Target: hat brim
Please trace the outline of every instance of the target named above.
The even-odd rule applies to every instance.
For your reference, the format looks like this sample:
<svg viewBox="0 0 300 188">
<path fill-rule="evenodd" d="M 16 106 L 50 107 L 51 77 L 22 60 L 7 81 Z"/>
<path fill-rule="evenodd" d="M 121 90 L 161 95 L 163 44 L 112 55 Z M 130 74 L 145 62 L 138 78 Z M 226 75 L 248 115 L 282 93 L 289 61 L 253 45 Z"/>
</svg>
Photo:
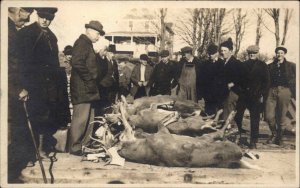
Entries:
<svg viewBox="0 0 300 188">
<path fill-rule="evenodd" d="M 37 12 L 38 16 L 41 18 L 46 18 L 48 20 L 52 21 L 54 19 L 55 15 L 53 14 L 52 14 L 45 12 Z"/>
<path fill-rule="evenodd" d="M 281 50 L 285 52 L 286 53 L 287 53 L 287 49 L 283 47 L 278 47 L 275 49 L 275 53 L 277 53 L 277 51 Z"/>
<path fill-rule="evenodd" d="M 105 31 L 101 30 L 97 28 L 92 25 L 88 24 L 85 24 L 85 28 L 90 28 L 95 30 L 98 31 L 101 36 L 104 36 L 105 35 Z"/>
</svg>

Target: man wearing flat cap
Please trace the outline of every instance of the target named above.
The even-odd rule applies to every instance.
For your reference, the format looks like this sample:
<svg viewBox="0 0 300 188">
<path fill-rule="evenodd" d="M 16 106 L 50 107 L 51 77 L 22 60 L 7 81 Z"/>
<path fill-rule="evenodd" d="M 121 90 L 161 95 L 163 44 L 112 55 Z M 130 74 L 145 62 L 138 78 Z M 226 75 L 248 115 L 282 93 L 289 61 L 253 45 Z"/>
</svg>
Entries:
<svg viewBox="0 0 300 188">
<path fill-rule="evenodd" d="M 207 48 L 207 53 L 209 57 L 208 60 L 204 61 L 200 71 L 199 89 L 202 94 L 203 97 L 205 102 L 205 113 L 209 115 L 217 114 L 215 113 L 220 109 L 222 109 L 222 105 L 225 99 L 225 95 L 227 87 L 222 76 L 222 72 L 224 67 L 224 63 L 222 59 L 219 58 L 218 46 L 214 44 L 210 44 Z"/>
<path fill-rule="evenodd" d="M 171 95 L 171 90 L 173 85 L 173 88 L 176 84 L 176 66 L 176 62 L 170 60 L 169 57 L 169 51 L 167 50 L 162 50 L 159 55 L 161 58 L 160 62 L 155 66 L 149 82 L 150 87 L 151 85 L 151 90 L 150 92 L 152 96 L 159 95 Z"/>
<path fill-rule="evenodd" d="M 70 143 L 69 151 L 71 154 L 78 155 L 82 155 L 82 146 L 88 143 L 90 139 L 89 136 L 94 128 L 88 124 L 93 121 L 94 117 L 94 102 L 100 99 L 99 92 L 97 85 L 98 74 L 97 65 L 97 58 L 93 48 L 93 44 L 99 40 L 100 36 L 104 36 L 103 25 L 98 21 L 91 21 L 87 24 L 85 24 L 86 31 L 85 34 L 81 34 L 74 44 L 73 46 L 71 66 L 72 64 L 70 83 L 71 99 L 73 106 L 73 113 L 71 125 L 70 130 L 69 145 Z"/>
<path fill-rule="evenodd" d="M 100 102 L 100 114 L 98 114 L 98 110 L 96 115 L 103 115 L 106 113 L 112 113 L 110 112 L 106 112 L 107 107 L 111 106 L 114 102 L 115 103 L 119 88 L 119 76 L 118 65 L 115 59 L 114 58 L 114 54 L 116 51 L 116 46 L 112 44 L 110 44 L 100 51 L 101 55 L 97 53 L 98 59 L 98 66 L 99 74 L 97 83 L 99 88 L 99 92 L 101 97 Z"/>
<path fill-rule="evenodd" d="M 27 107 L 29 115 L 31 119 L 31 123 L 39 138 L 38 140 L 40 153 L 42 157 L 46 158 L 48 153 L 53 151 L 56 141 L 52 135 L 56 132 L 58 128 L 66 126 L 70 121 L 70 114 L 68 97 L 67 92 L 66 74 L 64 70 L 60 69 L 59 64 L 57 39 L 54 33 L 49 28 L 50 25 L 58 9 L 53 7 L 46 8 L 35 8 L 38 16 L 37 22 L 30 25 L 21 30 L 18 36 L 18 42 L 21 67 L 22 83 L 24 87 L 28 92 L 29 99 L 27 101 Z"/>
<path fill-rule="evenodd" d="M 242 123 L 244 112 L 246 108 L 250 111 L 250 123 L 251 127 L 250 142 L 250 148 L 256 148 L 256 144 L 258 140 L 259 132 L 259 123 L 260 119 L 261 107 L 266 99 L 268 94 L 269 80 L 269 74 L 267 64 L 264 62 L 259 60 L 258 57 L 259 47 L 255 45 L 252 45 L 247 48 L 247 52 L 249 57 L 249 59 L 242 63 L 245 71 L 245 79 L 243 85 L 242 83 L 242 88 L 243 92 L 239 96 L 236 109 L 237 111 L 235 118 L 236 123 L 240 133 L 244 133 L 246 132 L 242 127 Z"/>
<path fill-rule="evenodd" d="M 131 81 L 133 85 L 130 91 L 131 94 L 135 99 L 138 98 L 146 96 L 149 96 L 150 88 L 149 82 L 153 69 L 148 63 L 149 58 L 148 57 L 146 54 L 141 54 L 140 57 L 140 63 L 136 65 L 135 66 L 132 72 L 131 77 Z"/>
<path fill-rule="evenodd" d="M 181 49 L 181 52 L 183 56 L 179 62 L 177 67 L 176 70 L 176 79 L 178 82 L 178 86 L 177 90 L 178 96 L 179 98 L 187 100 L 191 100 L 197 103 L 202 97 L 199 88 L 200 68 L 202 63 L 200 61 L 197 57 L 194 57 L 192 51 L 194 50 L 190 47 L 188 46 Z"/>
<path fill-rule="evenodd" d="M 29 152 L 32 143 L 28 142 L 30 135 L 26 123 L 25 113 L 23 108 L 22 101 L 27 99 L 28 93 L 22 85 L 20 74 L 20 63 L 18 58 L 17 37 L 20 30 L 24 27 L 25 23 L 30 21 L 30 16 L 33 11 L 33 8 L 17 7 L 9 7 L 8 10 L 8 158 L 11 160 L 8 160 L 8 177 L 10 183 L 12 172 L 19 168 L 20 161 L 26 161 L 30 160 L 35 161 L 35 156 L 33 150 Z M 20 154 L 17 156 L 14 154 L 16 153 Z M 24 135 L 25 136 L 20 136 L 20 133 Z M 25 155 L 24 151 L 28 152 Z"/>
<path fill-rule="evenodd" d="M 224 60 L 224 65 L 223 74 L 222 76 L 227 86 L 227 90 L 225 96 L 225 100 L 223 104 L 223 119 L 226 121 L 230 113 L 236 109 L 236 104 L 239 96 L 242 90 L 241 87 L 244 77 L 244 72 L 245 70 L 243 68 L 242 63 L 233 56 L 233 43 L 231 38 L 228 38 L 228 39 L 220 44 L 220 53 L 222 57 Z"/>
<path fill-rule="evenodd" d="M 287 124 L 287 119 L 286 115 L 290 102 L 291 98 L 295 98 L 296 90 L 296 65 L 293 63 L 286 60 L 285 56 L 287 52 L 287 48 L 280 46 L 275 49 L 276 57 L 274 61 L 270 64 L 268 66 L 269 71 L 270 75 L 270 89 L 268 95 L 267 101 L 266 102 L 266 106 L 265 117 L 269 125 L 272 134 L 268 142 L 272 142 L 274 144 L 280 145 L 282 141 L 282 132 Z"/>
</svg>

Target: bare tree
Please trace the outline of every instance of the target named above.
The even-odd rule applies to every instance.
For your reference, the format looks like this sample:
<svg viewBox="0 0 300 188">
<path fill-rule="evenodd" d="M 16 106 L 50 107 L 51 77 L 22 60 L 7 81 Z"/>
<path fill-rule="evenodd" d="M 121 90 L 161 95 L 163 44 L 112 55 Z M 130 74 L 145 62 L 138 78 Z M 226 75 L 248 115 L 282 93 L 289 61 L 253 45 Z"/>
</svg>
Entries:
<svg viewBox="0 0 300 188">
<path fill-rule="evenodd" d="M 270 16 L 271 16 L 274 22 L 275 26 L 275 32 L 276 46 L 279 46 L 280 40 L 279 26 L 279 22 L 280 10 L 279 8 L 271 8 L 273 9 L 269 8 L 271 9 L 265 9 L 265 12 Z"/>
<path fill-rule="evenodd" d="M 247 12 L 243 14 L 242 11 L 243 10 L 239 8 L 234 11 L 232 15 L 233 15 L 233 19 L 235 32 L 235 40 L 236 44 L 235 49 L 235 53 L 234 51 L 235 56 L 237 55 L 240 49 L 241 43 L 245 33 L 246 24 L 248 23 L 247 16 Z"/>
<path fill-rule="evenodd" d="M 262 37 L 262 26 L 264 13 L 263 9 L 254 9 L 254 11 L 257 17 L 256 33 L 256 36 L 255 43 L 258 47 L 259 46 L 261 37 Z"/>
<path fill-rule="evenodd" d="M 288 30 L 288 26 L 291 18 L 293 14 L 293 10 L 291 9 L 286 9 L 285 12 L 284 25 L 283 38 L 281 44 L 282 45 L 286 44 L 285 43 Z"/>
<path fill-rule="evenodd" d="M 158 11 L 160 12 L 160 26 L 161 24 L 160 31 L 160 50 L 164 50 L 165 48 L 165 42 L 166 44 L 165 37 L 166 33 L 165 18 L 167 14 L 167 8 L 162 8 Z"/>
</svg>

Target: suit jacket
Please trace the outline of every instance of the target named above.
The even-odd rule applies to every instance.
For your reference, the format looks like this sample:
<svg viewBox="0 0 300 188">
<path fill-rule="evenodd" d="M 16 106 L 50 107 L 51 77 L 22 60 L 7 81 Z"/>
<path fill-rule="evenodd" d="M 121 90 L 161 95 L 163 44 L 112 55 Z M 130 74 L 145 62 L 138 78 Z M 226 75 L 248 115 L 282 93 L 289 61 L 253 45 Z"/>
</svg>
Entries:
<svg viewBox="0 0 300 188">
<path fill-rule="evenodd" d="M 131 74 L 131 81 L 133 85 L 130 91 L 131 95 L 134 96 L 137 92 L 139 87 L 138 83 L 140 80 L 141 76 L 140 72 L 141 66 L 140 64 L 137 64 L 134 68 Z M 150 89 L 149 81 L 153 70 L 153 67 L 148 64 L 147 63 L 145 70 L 145 81 L 148 81 L 148 85 L 146 87 L 146 92 L 148 96 Z"/>
<path fill-rule="evenodd" d="M 252 98 L 257 99 L 263 96 L 265 100 L 269 92 L 268 91 L 269 87 L 270 79 L 268 68 L 266 63 L 259 60 L 248 60 L 244 62 L 243 61 L 243 66 L 246 72 L 246 76 L 245 81 L 242 86 L 242 90 L 243 89 L 246 96 Z"/>
<path fill-rule="evenodd" d="M 223 78 L 225 81 L 226 85 L 232 82 L 235 85 L 231 88 L 231 92 L 232 91 L 238 95 L 239 95 L 243 92 L 242 88 L 242 84 L 243 84 L 245 80 L 245 76 L 246 72 L 243 66 L 242 67 L 242 63 L 233 56 L 230 57 L 230 58 L 224 66 Z M 229 90 L 227 90 L 227 95 L 229 92 Z"/>
<path fill-rule="evenodd" d="M 72 64 L 71 76 L 70 80 L 71 98 L 73 105 L 95 101 L 100 99 L 99 93 L 97 85 L 97 79 L 98 75 L 96 55 L 93 49 L 92 41 L 85 35 L 83 33 L 75 42 L 73 48 L 71 66 Z"/>
<path fill-rule="evenodd" d="M 191 64 L 194 64 L 196 73 L 196 87 L 198 100 L 199 100 L 203 97 L 199 87 L 201 78 L 200 74 L 200 70 L 202 66 L 202 63 L 199 58 L 195 57 L 194 58 Z M 182 69 L 184 64 L 188 63 L 186 59 L 184 58 L 182 58 L 179 62 L 176 67 L 176 82 L 178 83 L 181 75 Z M 180 85 L 177 89 L 179 92 L 179 90 Z"/>
<path fill-rule="evenodd" d="M 292 97 L 295 98 L 296 96 L 296 64 L 288 61 L 285 58 L 283 63 L 284 63 L 285 68 L 287 81 L 288 82 L 288 86 L 290 89 L 292 93 Z M 274 75 L 276 66 L 277 66 L 277 61 L 275 61 L 268 65 L 268 67 L 270 75 L 270 85 L 272 85 L 272 75 Z"/>
<path fill-rule="evenodd" d="M 101 82 L 106 82 L 104 83 L 110 82 L 108 79 L 107 75 L 109 66 L 109 62 L 111 64 L 107 58 L 105 57 L 100 57 L 98 53 L 97 55 L 98 59 L 97 67 L 98 65 L 98 76 L 97 81 L 99 86 L 102 86 Z M 112 71 L 111 69 L 113 76 L 114 79 L 113 83 L 109 83 L 109 85 L 112 84 L 110 85 L 114 87 L 117 89 L 119 85 L 119 76 L 118 65 L 116 61 L 115 60 L 111 60 L 113 61 L 112 66 Z"/>
</svg>

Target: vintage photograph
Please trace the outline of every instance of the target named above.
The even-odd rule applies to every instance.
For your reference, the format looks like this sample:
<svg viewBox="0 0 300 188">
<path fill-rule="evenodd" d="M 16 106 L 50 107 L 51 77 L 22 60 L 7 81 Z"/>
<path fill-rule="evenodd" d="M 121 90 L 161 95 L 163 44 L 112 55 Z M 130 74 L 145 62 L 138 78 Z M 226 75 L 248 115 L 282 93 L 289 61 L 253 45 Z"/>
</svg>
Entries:
<svg viewBox="0 0 300 188">
<path fill-rule="evenodd" d="M 237 187 L 299 187 L 299 114 L 298 110 L 299 88 L 299 1 L 91 1 L 5 1 L 1 2 L 1 181 L 1 187 L 59 187 L 108 187 L 116 184 L 121 187 L 222 187 L 230 185 Z"/>
</svg>

